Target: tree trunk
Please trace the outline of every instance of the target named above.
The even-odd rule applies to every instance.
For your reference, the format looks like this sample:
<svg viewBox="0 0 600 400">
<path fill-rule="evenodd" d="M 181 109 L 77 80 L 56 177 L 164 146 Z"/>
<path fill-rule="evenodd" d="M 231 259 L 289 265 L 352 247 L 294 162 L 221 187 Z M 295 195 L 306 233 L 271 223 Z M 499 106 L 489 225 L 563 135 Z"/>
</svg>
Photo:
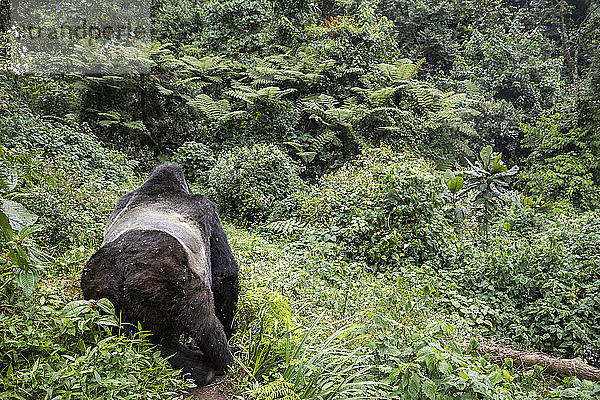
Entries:
<svg viewBox="0 0 600 400">
<path fill-rule="evenodd" d="M 576 100 L 579 100 L 579 75 L 578 64 L 579 42 L 580 38 L 578 33 L 577 42 L 574 46 L 574 54 L 571 53 L 571 49 L 569 46 L 569 40 L 565 21 L 566 7 L 566 0 L 557 0 L 557 4 L 559 8 L 559 31 L 562 45 L 563 55 L 571 71 L 573 82 L 573 88 Z"/>
</svg>

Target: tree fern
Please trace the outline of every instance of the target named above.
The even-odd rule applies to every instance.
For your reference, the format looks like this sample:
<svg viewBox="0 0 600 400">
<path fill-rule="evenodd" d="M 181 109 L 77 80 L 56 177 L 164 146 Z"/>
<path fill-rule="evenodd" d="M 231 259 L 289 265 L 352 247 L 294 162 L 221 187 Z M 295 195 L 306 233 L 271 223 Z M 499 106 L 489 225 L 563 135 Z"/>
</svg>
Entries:
<svg viewBox="0 0 600 400">
<path fill-rule="evenodd" d="M 348 121 L 351 119 L 353 111 L 351 108 L 340 107 L 336 107 L 336 101 L 333 97 L 321 94 L 322 95 L 309 97 L 303 100 L 302 104 L 303 106 L 302 111 L 307 114 L 308 114 L 309 118 L 323 124 L 329 128 L 336 131 L 350 131 L 352 126 Z"/>
<path fill-rule="evenodd" d="M 317 151 L 321 151 L 327 144 L 331 143 L 338 147 L 342 145 L 341 141 L 340 141 L 335 132 L 331 131 L 328 131 L 323 134 L 314 138 L 312 145 L 312 150 Z"/>
<path fill-rule="evenodd" d="M 209 120 L 219 120 L 224 121 L 233 118 L 238 118 L 247 115 L 247 113 L 243 111 L 231 111 L 231 105 L 227 99 L 223 99 L 216 101 L 206 94 L 200 94 L 193 98 L 186 96 L 182 96 L 182 98 L 186 99 L 188 104 L 198 113 L 204 115 Z"/>
<path fill-rule="evenodd" d="M 236 99 L 244 101 L 249 104 L 255 104 L 260 101 L 280 101 L 285 96 L 296 91 L 296 89 L 291 88 L 282 90 L 281 88 L 274 86 L 267 87 L 257 90 L 248 86 L 237 84 L 235 84 L 233 89 L 226 92 L 226 94 Z"/>
<path fill-rule="evenodd" d="M 388 64 L 382 63 L 377 65 L 378 69 L 383 72 L 386 77 L 393 83 L 398 83 L 405 82 L 411 80 L 425 61 L 424 57 L 415 64 L 411 60 L 407 59 L 402 59 L 398 61 L 394 64 Z"/>
<path fill-rule="evenodd" d="M 304 84 L 311 85 L 320 82 L 325 78 L 324 73 L 332 68 L 335 64 L 335 60 L 320 60 L 319 56 L 313 52 L 307 51 L 298 51 L 296 55 L 289 54 L 291 53 L 272 55 L 263 59 L 255 59 L 256 65 L 248 70 L 246 74 L 250 80 L 250 86 L 257 88 L 269 86 L 279 86 L 298 87 Z"/>
<path fill-rule="evenodd" d="M 219 83 L 223 81 L 223 76 L 229 75 L 230 67 L 225 61 L 224 57 L 220 56 L 206 56 L 201 58 L 197 58 L 187 55 L 176 60 L 174 63 L 177 69 L 177 74 L 179 78 L 178 83 L 186 86 L 193 85 L 201 89 L 215 83 Z"/>
</svg>

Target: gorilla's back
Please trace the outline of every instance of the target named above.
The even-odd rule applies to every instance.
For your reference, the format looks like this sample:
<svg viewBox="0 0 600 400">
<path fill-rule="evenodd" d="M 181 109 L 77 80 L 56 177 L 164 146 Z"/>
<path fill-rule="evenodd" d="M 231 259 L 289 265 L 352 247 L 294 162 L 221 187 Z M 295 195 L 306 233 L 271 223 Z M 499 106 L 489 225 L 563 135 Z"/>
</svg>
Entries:
<svg viewBox="0 0 600 400">
<path fill-rule="evenodd" d="M 210 286 L 212 282 L 211 274 L 206 267 L 209 263 L 210 256 L 209 251 L 209 242 L 203 230 L 192 220 L 172 209 L 171 205 L 155 203 L 150 205 L 139 205 L 135 207 L 125 207 L 105 228 L 103 245 L 115 241 L 126 232 L 134 230 L 152 230 L 165 232 L 177 240 L 185 250 L 189 266 L 196 275 Z"/>
</svg>

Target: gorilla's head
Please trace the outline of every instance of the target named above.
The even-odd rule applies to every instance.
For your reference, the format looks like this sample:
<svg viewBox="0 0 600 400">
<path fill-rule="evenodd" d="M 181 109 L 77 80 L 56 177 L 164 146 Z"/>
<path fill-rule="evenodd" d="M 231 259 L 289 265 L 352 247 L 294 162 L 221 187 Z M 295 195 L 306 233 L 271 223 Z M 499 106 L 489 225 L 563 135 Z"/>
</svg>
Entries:
<svg viewBox="0 0 600 400">
<path fill-rule="evenodd" d="M 188 186 L 184 176 L 182 167 L 174 163 L 163 163 L 154 168 L 147 180 L 141 185 L 140 190 L 148 194 L 153 194 L 172 193 L 170 194 L 184 193 L 190 195 L 192 194 Z"/>
</svg>

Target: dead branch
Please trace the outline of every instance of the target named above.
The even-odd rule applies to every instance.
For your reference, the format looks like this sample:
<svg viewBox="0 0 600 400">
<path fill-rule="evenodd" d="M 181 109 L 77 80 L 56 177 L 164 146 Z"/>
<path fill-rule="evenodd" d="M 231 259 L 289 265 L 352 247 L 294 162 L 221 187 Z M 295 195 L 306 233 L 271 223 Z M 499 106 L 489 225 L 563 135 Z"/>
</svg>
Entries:
<svg viewBox="0 0 600 400">
<path fill-rule="evenodd" d="M 514 367 L 525 369 L 531 368 L 537 365 L 543 367 L 545 373 L 561 376 L 575 376 L 580 379 L 586 379 L 592 381 L 600 381 L 600 369 L 592 367 L 579 358 L 570 359 L 556 358 L 540 352 L 531 352 L 515 349 L 509 347 L 480 343 L 479 350 L 483 352 L 491 355 L 493 361 L 498 364 L 502 364 L 506 358 L 514 359 Z"/>
</svg>

